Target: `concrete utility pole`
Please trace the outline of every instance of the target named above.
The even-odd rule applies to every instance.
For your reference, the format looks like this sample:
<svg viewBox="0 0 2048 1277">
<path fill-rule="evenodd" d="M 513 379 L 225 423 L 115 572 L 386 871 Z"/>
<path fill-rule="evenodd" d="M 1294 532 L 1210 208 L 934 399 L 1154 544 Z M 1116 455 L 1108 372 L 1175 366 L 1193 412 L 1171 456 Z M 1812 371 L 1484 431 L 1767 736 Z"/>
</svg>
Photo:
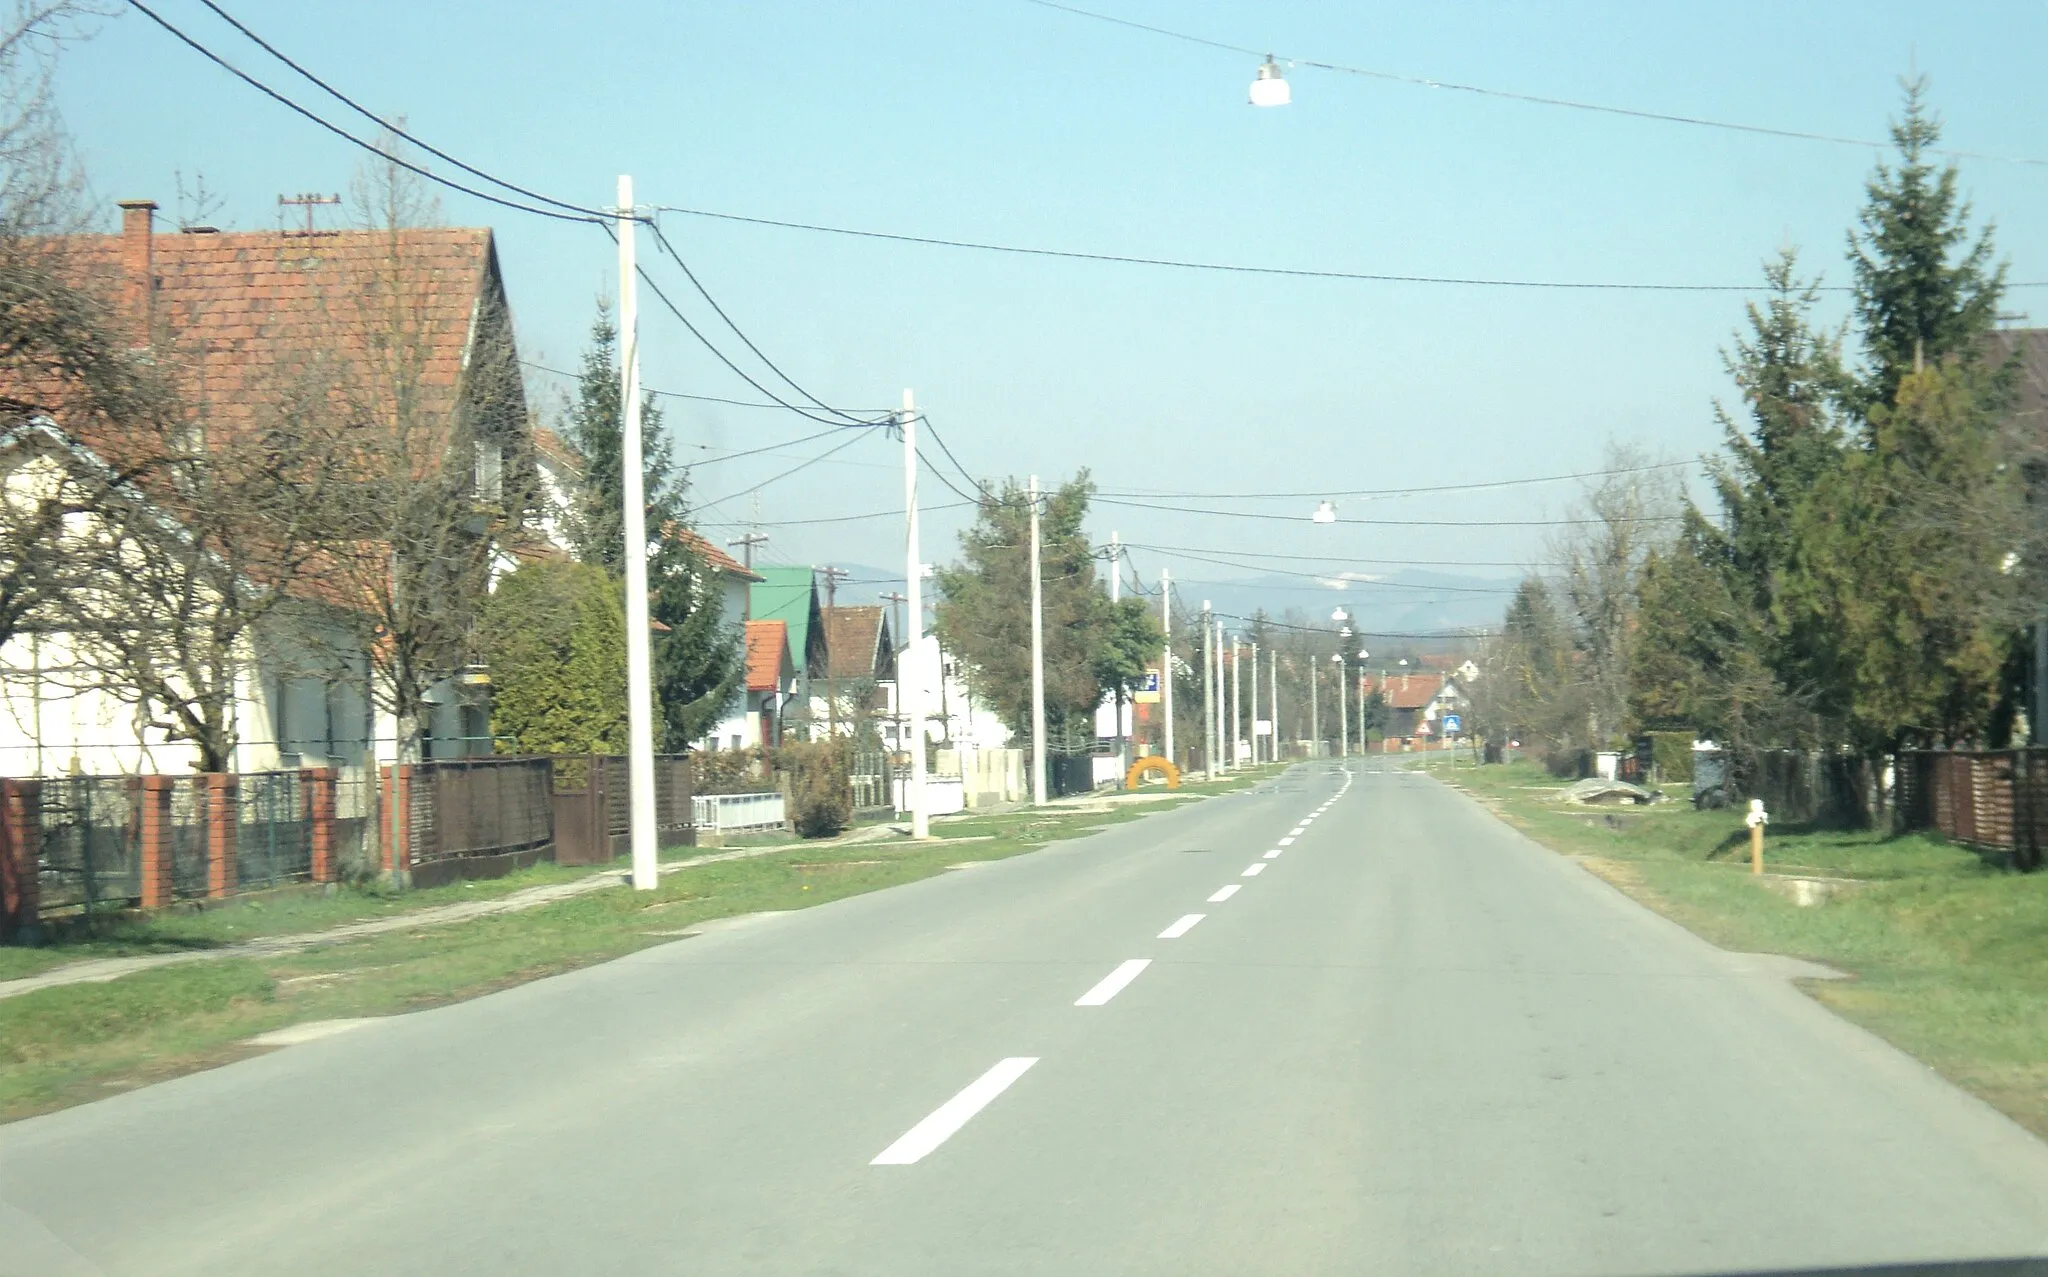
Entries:
<svg viewBox="0 0 2048 1277">
<path fill-rule="evenodd" d="M 1225 646 L 1223 642 L 1223 627 L 1220 617 L 1213 620 L 1217 707 L 1217 755 L 1219 768 L 1227 772 L 1235 767 L 1234 750 L 1226 748 L 1226 739 L 1230 730 L 1227 724 L 1229 713 L 1228 709 L 1229 687 L 1225 666 Z"/>
<path fill-rule="evenodd" d="M 1269 753 L 1270 761 L 1281 761 L 1279 732 L 1280 720 L 1278 709 L 1278 652 L 1271 652 L 1268 659 L 1269 693 L 1268 711 L 1271 727 Z"/>
<path fill-rule="evenodd" d="M 1348 758 L 1348 719 L 1345 709 L 1345 683 L 1348 673 L 1341 651 L 1333 660 L 1338 664 L 1339 674 L 1337 681 L 1338 695 L 1337 715 L 1340 725 L 1340 758 Z"/>
<path fill-rule="evenodd" d="M 1119 769 L 1127 766 L 1129 761 L 1125 728 L 1125 688 L 1120 681 L 1112 694 L 1113 729 L 1112 736 L 1117 744 L 1117 754 Z M 1118 531 L 1111 530 L 1108 560 L 1110 573 L 1110 596 L 1113 608 L 1120 603 L 1121 570 L 1121 547 Z"/>
<path fill-rule="evenodd" d="M 1251 646 L 1251 765 L 1255 766 L 1260 759 L 1260 645 L 1254 642 Z"/>
<path fill-rule="evenodd" d="M 1231 765 L 1237 766 L 1237 725 L 1242 720 L 1245 709 L 1245 664 L 1243 660 L 1243 650 L 1239 645 L 1239 634 L 1231 634 Z"/>
<path fill-rule="evenodd" d="M 1173 683 L 1173 658 L 1171 636 L 1171 586 L 1170 569 L 1161 568 L 1162 628 L 1165 638 L 1161 669 L 1161 694 L 1163 710 L 1163 731 L 1164 757 L 1178 765 L 1175 755 Z"/>
<path fill-rule="evenodd" d="M 912 838 L 929 838 L 929 821 L 927 812 L 923 693 L 921 670 L 923 618 L 921 592 L 922 566 L 920 556 L 917 488 L 916 413 L 912 390 L 905 388 L 899 420 L 904 447 L 906 524 L 907 614 L 908 640 L 898 663 L 899 698 L 908 725 L 911 773 L 906 797 L 912 820 Z"/>
<path fill-rule="evenodd" d="M 1321 757 L 1322 740 L 1320 733 L 1318 693 L 1319 672 L 1315 663 L 1312 659 L 1308 668 L 1309 675 L 1311 744 L 1310 749 L 1312 757 Z"/>
<path fill-rule="evenodd" d="M 617 234 L 619 250 L 622 441 L 622 486 L 629 736 L 629 839 L 632 861 L 632 884 L 637 891 L 658 888 L 658 856 L 652 726 L 652 691 L 640 381 L 637 327 L 637 276 L 632 178 L 621 174 L 617 184 Z"/>
<path fill-rule="evenodd" d="M 1217 740 L 1217 700 L 1214 623 L 1211 617 L 1210 601 L 1204 599 L 1202 613 L 1202 644 L 1204 719 L 1204 750 L 1205 778 L 1212 781 L 1219 775 Z"/>
<path fill-rule="evenodd" d="M 1040 550 L 1039 480 L 1035 474 L 1030 476 L 1028 488 L 1029 514 L 1031 613 L 1031 673 L 1032 791 L 1034 805 L 1042 806 L 1047 802 L 1043 650 L 1043 613 Z"/>
</svg>

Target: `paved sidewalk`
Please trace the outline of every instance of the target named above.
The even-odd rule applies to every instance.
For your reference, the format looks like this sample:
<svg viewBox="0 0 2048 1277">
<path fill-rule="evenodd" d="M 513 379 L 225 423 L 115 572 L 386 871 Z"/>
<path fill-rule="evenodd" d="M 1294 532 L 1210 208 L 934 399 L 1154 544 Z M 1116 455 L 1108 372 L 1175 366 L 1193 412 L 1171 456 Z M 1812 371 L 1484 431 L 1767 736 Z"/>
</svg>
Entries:
<svg viewBox="0 0 2048 1277">
<path fill-rule="evenodd" d="M 572 882 L 537 886 L 492 899 L 460 902 L 350 923 L 318 931 L 270 936 L 221 947 L 78 961 L 14 980 L 0 981 L 0 999 L 48 988 L 80 983 L 111 981 L 136 972 L 183 962 L 240 957 L 271 957 L 390 932 L 458 923 L 492 915 L 520 912 L 629 882 L 631 872 L 608 868 Z M 661 864 L 663 874 L 707 864 L 761 856 L 801 847 L 809 849 L 884 841 L 900 834 L 887 824 L 863 828 L 835 839 L 742 848 L 710 853 Z"/>
</svg>

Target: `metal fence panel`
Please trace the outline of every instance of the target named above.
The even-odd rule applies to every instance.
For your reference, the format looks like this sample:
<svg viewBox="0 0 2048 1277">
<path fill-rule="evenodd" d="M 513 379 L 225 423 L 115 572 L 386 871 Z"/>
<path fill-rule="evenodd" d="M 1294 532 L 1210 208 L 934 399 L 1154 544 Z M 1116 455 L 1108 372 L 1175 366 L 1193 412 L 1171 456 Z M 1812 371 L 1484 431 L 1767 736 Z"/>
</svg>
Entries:
<svg viewBox="0 0 2048 1277">
<path fill-rule="evenodd" d="M 785 797 L 779 791 L 761 793 L 696 795 L 693 799 L 695 822 L 698 828 L 727 832 L 781 828 L 787 821 Z"/>
<path fill-rule="evenodd" d="M 38 884 L 42 909 L 56 909 L 114 903 L 124 904 L 140 896 L 139 841 L 131 778 L 124 776 L 70 776 L 42 781 L 40 813 L 42 850 Z"/>
<path fill-rule="evenodd" d="M 294 770 L 242 774 L 239 781 L 237 799 L 236 873 L 238 885 L 243 889 L 269 887 L 289 882 L 311 880 L 311 814 L 300 772 Z"/>
<path fill-rule="evenodd" d="M 211 798 L 203 776 L 183 776 L 175 779 L 171 793 L 172 894 L 179 898 L 198 898 L 208 895 L 210 871 L 210 848 L 207 830 Z"/>
</svg>

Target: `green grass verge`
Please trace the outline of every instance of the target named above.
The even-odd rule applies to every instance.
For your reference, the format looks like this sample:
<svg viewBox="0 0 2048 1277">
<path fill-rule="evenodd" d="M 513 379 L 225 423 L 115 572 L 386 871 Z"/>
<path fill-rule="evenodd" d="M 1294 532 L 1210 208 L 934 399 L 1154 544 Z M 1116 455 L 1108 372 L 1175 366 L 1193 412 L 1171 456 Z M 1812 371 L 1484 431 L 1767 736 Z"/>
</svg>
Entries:
<svg viewBox="0 0 2048 1277">
<path fill-rule="evenodd" d="M 1970 850 L 1932 836 L 1776 828 L 1767 834 L 1766 873 L 1856 879 L 1852 890 L 1821 905 L 1801 908 L 1758 883 L 1749 872 L 1746 830 L 1740 812 L 1698 812 L 1682 800 L 1643 808 L 1568 808 L 1551 799 L 1562 785 L 1532 764 L 1433 772 L 1476 795 L 1506 820 L 1554 850 L 1587 858 L 1586 865 L 1621 889 L 1725 949 L 1790 955 L 1825 963 L 1854 975 L 1854 980 L 1807 982 L 1813 997 L 1928 1063 L 2043 1136 L 2048 1136 L 2048 874 L 2017 875 L 2001 871 Z"/>
<path fill-rule="evenodd" d="M 248 1054 L 250 1036 L 303 1021 L 400 1013 L 455 1001 L 628 954 L 706 920 L 762 911 L 798 909 L 928 877 L 956 864 L 1005 858 L 1196 799 L 1190 797 L 1093 811 L 1024 811 L 935 822 L 932 842 L 883 841 L 829 845 L 796 843 L 753 857 L 696 866 L 665 874 L 657 891 L 603 890 L 521 912 L 331 944 L 276 958 L 226 957 L 159 967 L 106 983 L 59 986 L 0 1000 L 0 1122 L 78 1103 Z M 198 914 L 138 922 L 120 943 L 177 947 L 171 940 L 220 942 L 352 920 L 576 876 L 551 866 L 493 882 L 410 893 L 398 898 L 304 893 L 285 902 L 243 902 Z M 1239 788 L 1262 778 L 1248 774 L 1236 781 Z M 283 926 L 281 913 L 303 925 Z"/>
</svg>

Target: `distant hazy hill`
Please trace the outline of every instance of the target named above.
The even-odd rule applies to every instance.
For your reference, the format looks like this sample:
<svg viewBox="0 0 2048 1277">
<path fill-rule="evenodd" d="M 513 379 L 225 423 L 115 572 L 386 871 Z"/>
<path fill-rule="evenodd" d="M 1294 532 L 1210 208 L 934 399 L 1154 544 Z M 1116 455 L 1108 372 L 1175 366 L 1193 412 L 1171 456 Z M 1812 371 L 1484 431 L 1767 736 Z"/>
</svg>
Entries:
<svg viewBox="0 0 2048 1277">
<path fill-rule="evenodd" d="M 1332 611 L 1340 606 L 1353 616 L 1352 626 L 1361 632 L 1432 633 L 1448 630 L 1491 629 L 1499 625 L 1515 583 L 1512 579 L 1468 577 L 1417 569 L 1402 569 L 1371 580 L 1348 579 L 1341 588 L 1298 577 L 1250 576 L 1224 583 L 1188 583 L 1182 596 L 1196 602 L 1206 597 L 1219 612 L 1248 616 L 1261 607 L 1275 618 L 1296 607 L 1318 622 L 1327 622 Z"/>
</svg>

